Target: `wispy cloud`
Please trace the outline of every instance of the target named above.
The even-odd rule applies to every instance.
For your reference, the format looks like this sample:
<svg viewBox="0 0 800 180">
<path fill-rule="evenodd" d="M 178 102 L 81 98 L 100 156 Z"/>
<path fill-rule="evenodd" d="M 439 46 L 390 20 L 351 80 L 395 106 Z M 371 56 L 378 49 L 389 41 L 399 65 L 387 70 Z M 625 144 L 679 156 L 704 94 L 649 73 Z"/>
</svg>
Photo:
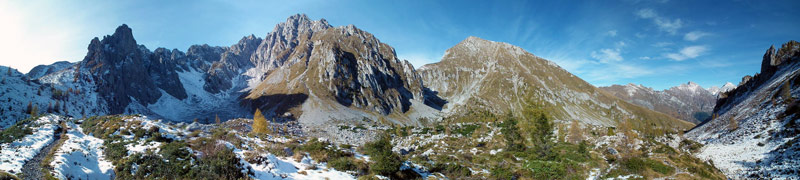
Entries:
<svg viewBox="0 0 800 180">
<path fill-rule="evenodd" d="M 606 31 L 606 35 L 613 37 L 617 36 L 617 30 L 611 30 L 607 32 Z"/>
<path fill-rule="evenodd" d="M 621 61 L 624 59 L 623 58 L 620 54 L 620 50 L 621 49 L 618 48 L 614 49 L 602 49 L 598 52 L 599 51 L 594 51 L 591 53 L 591 57 L 600 61 L 601 62 L 606 63 L 614 61 Z"/>
<path fill-rule="evenodd" d="M 688 59 L 695 58 L 701 55 L 710 49 L 706 46 L 698 45 L 696 46 L 691 46 L 685 47 L 678 52 L 676 53 L 670 53 L 666 54 L 666 57 L 677 61 L 682 61 Z"/>
<path fill-rule="evenodd" d="M 711 34 L 709 33 L 698 31 L 693 31 L 686 34 L 685 33 L 684 40 L 691 41 L 695 41 L 705 36 L 707 36 Z"/>
<path fill-rule="evenodd" d="M 675 43 L 669 42 L 659 42 L 651 45 L 654 47 L 664 47 L 673 45 Z"/>
<path fill-rule="evenodd" d="M 642 9 L 634 13 L 640 18 L 652 20 L 654 24 L 656 24 L 659 29 L 674 35 L 683 25 L 683 22 L 679 19 L 671 19 L 663 17 L 659 15 L 653 9 L 645 8 L 647 9 Z"/>
<path fill-rule="evenodd" d="M 655 72 L 648 68 L 632 64 L 616 63 L 611 64 L 605 64 L 605 65 L 596 67 L 590 71 L 585 74 L 585 78 L 590 81 L 599 82 L 599 85 L 608 85 L 609 83 L 613 83 L 618 82 L 623 79 L 629 79 L 636 78 L 652 74 Z"/>
</svg>

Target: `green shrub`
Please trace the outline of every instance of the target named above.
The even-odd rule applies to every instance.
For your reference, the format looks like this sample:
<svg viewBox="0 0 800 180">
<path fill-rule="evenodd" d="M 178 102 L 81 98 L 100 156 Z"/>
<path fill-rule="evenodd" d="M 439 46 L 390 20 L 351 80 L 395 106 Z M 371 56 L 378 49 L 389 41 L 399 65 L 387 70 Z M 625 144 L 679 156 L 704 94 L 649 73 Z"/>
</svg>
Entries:
<svg viewBox="0 0 800 180">
<path fill-rule="evenodd" d="M 311 158 L 320 162 L 328 162 L 328 160 L 343 157 L 351 156 L 350 154 L 334 149 L 328 149 L 328 146 L 330 146 L 330 143 L 320 141 L 316 139 L 313 139 L 298 147 L 299 150 L 303 152 L 308 152 Z"/>
<path fill-rule="evenodd" d="M 150 135 L 146 130 L 139 128 L 137 128 L 133 130 L 134 138 L 135 139 L 137 139 L 142 138 L 146 136 L 150 136 Z"/>
<path fill-rule="evenodd" d="M 661 162 L 654 160 L 649 159 L 647 160 L 648 168 L 665 175 L 669 175 L 673 173 L 675 169 L 672 167 L 666 165 Z"/>
<path fill-rule="evenodd" d="M 396 153 L 392 152 L 392 144 L 388 138 L 384 137 L 385 138 L 380 138 L 376 141 L 366 143 L 363 148 L 364 154 L 370 155 L 373 162 L 370 169 L 373 173 L 383 175 L 390 175 L 394 174 L 398 171 L 402 164 L 400 157 Z"/>
<path fill-rule="evenodd" d="M 376 174 L 386 175 L 390 175 L 395 173 L 398 171 L 402 164 L 400 157 L 397 154 L 389 152 L 390 153 L 382 153 L 372 156 L 373 163 L 370 167 L 371 171 Z"/>
<path fill-rule="evenodd" d="M 432 172 L 439 172 L 448 176 L 449 177 L 468 177 L 472 175 L 471 171 L 467 168 L 456 163 L 437 163 L 429 170 Z"/>
<path fill-rule="evenodd" d="M 21 179 L 14 175 L 1 170 L 0 171 L 0 179 L 5 180 L 21 180 Z"/>
<path fill-rule="evenodd" d="M 463 125 L 454 129 L 453 132 L 457 134 L 460 134 L 465 137 L 470 137 L 473 132 L 481 126 L 477 125 L 469 124 L 467 125 Z"/>
<path fill-rule="evenodd" d="M 507 151 L 514 152 L 520 152 L 525 151 L 526 148 L 523 141 L 524 139 L 519 132 L 519 128 L 517 126 L 517 120 L 509 114 L 507 115 L 503 122 L 497 125 L 501 128 L 502 134 L 506 143 L 506 147 Z"/>
<path fill-rule="evenodd" d="M 495 167 L 490 170 L 491 177 L 494 179 L 498 179 L 509 180 L 514 178 L 515 177 L 513 172 L 510 168 L 506 167 L 495 166 Z"/>
<path fill-rule="evenodd" d="M 669 175 L 674 172 L 674 168 L 666 165 L 658 161 L 650 159 L 635 157 L 629 158 L 622 161 L 621 163 L 625 169 L 626 169 L 630 172 L 635 173 L 642 173 L 647 169 L 651 169 L 655 171 L 665 175 Z"/>
<path fill-rule="evenodd" d="M 246 177 L 242 172 L 239 164 L 239 160 L 236 156 L 232 149 L 225 148 L 221 148 L 223 149 L 200 159 L 198 167 L 200 173 L 194 178 L 211 179 L 238 179 Z"/>
<path fill-rule="evenodd" d="M 0 143 L 10 143 L 27 135 L 32 134 L 32 130 L 24 124 L 23 125 L 20 121 L 18 123 L 12 126 L 5 130 L 1 131 L 0 132 Z"/>
<path fill-rule="evenodd" d="M 438 124 L 440 125 L 436 125 L 435 128 L 435 133 L 438 134 L 445 132 L 446 129 L 444 125 Z"/>
<path fill-rule="evenodd" d="M 366 143 L 363 147 L 363 152 L 368 155 L 375 155 L 387 152 L 391 152 L 392 146 L 391 141 L 387 138 L 379 138 L 378 140 Z"/>
<path fill-rule="evenodd" d="M 328 167 L 333 168 L 337 170 L 344 171 L 354 171 L 358 170 L 356 165 L 351 158 L 345 157 L 340 157 L 335 159 L 328 162 Z"/>
<path fill-rule="evenodd" d="M 546 179 L 563 178 L 566 174 L 567 170 L 566 166 L 562 163 L 549 161 L 542 161 L 534 160 L 527 163 L 525 167 L 530 169 L 531 172 L 534 179 Z"/>
<path fill-rule="evenodd" d="M 689 150 L 691 152 L 695 152 L 699 151 L 700 147 L 701 149 L 703 145 L 694 141 L 686 139 L 685 139 L 679 143 L 681 148 Z"/>
<path fill-rule="evenodd" d="M 127 142 L 119 141 L 114 142 L 110 141 L 106 141 L 104 147 L 105 145 L 104 153 L 106 157 L 116 164 L 116 162 L 127 156 L 128 156 L 128 151 L 126 145 L 130 143 Z"/>
<path fill-rule="evenodd" d="M 121 179 L 240 179 L 245 177 L 245 175 L 240 167 L 239 160 L 233 151 L 223 145 L 211 144 L 207 144 L 203 145 L 205 150 L 202 157 L 195 157 L 187 148 L 188 144 L 182 141 L 176 141 L 162 144 L 161 149 L 157 154 L 151 151 L 144 153 L 136 153 L 128 157 L 121 160 L 119 164 L 115 167 L 116 178 Z"/>
</svg>

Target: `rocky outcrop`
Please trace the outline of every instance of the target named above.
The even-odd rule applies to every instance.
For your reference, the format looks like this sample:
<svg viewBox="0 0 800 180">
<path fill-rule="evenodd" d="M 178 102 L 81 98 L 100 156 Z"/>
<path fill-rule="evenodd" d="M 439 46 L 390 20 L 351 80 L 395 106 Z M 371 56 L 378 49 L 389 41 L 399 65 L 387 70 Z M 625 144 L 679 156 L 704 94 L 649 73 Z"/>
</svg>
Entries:
<svg viewBox="0 0 800 180">
<path fill-rule="evenodd" d="M 254 52 L 262 41 L 263 40 L 252 35 L 242 38 L 238 43 L 233 45 L 220 56 L 220 61 L 212 63 L 211 67 L 204 76 L 206 83 L 203 88 L 208 92 L 217 93 L 232 88 L 233 85 L 231 81 L 234 77 L 242 73 L 244 69 L 252 68 L 254 65 L 250 60 Z"/>
<path fill-rule="evenodd" d="M 140 103 L 147 104 L 154 103 L 161 95 L 153 78 L 148 71 L 147 50 L 142 46 L 137 45 L 130 28 L 126 25 L 119 26 L 113 35 L 106 36 L 101 40 L 94 38 L 91 42 L 88 48 L 89 52 L 79 66 L 83 68 L 89 68 L 93 77 L 94 81 L 97 85 L 97 91 L 105 100 L 109 107 L 110 113 L 115 114 L 123 113 L 128 104 L 134 100 Z"/>
<path fill-rule="evenodd" d="M 311 52 L 303 50 L 310 50 L 312 44 L 309 41 L 315 33 L 332 27 L 324 18 L 318 21 L 313 21 L 304 14 L 297 14 L 290 17 L 284 22 L 276 25 L 272 32 L 268 33 L 257 48 L 251 59 L 255 66 L 250 75 L 256 78 L 257 81 L 262 79 L 268 73 L 277 67 L 286 66 L 290 66 L 298 62 L 302 59 L 307 59 Z"/>
<path fill-rule="evenodd" d="M 792 40 L 784 44 L 781 48 L 776 51 L 773 45 L 766 52 L 762 60 L 761 71 L 752 76 L 748 75 L 744 76 L 738 86 L 734 89 L 726 93 L 723 93 L 724 98 L 720 98 L 717 102 L 713 112 L 720 114 L 724 113 L 732 106 L 733 106 L 749 95 L 749 92 L 753 91 L 762 86 L 766 82 L 774 78 L 775 75 L 780 68 L 788 65 L 786 64 L 792 64 L 798 61 L 798 54 L 800 54 L 800 43 Z"/>
</svg>

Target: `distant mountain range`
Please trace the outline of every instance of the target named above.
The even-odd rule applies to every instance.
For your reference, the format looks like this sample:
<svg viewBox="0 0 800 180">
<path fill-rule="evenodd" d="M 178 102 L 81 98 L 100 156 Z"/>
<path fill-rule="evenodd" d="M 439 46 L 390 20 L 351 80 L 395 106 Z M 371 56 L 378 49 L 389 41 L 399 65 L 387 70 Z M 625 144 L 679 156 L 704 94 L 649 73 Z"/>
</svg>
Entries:
<svg viewBox="0 0 800 180">
<path fill-rule="evenodd" d="M 8 67 L 0 67 L 0 128 L 5 129 L 33 114 L 49 113 L 77 117 L 124 114 L 141 114 L 152 118 L 179 122 L 213 122 L 216 117 L 223 119 L 250 118 L 258 109 L 268 119 L 280 122 L 297 122 L 304 134 L 357 145 L 375 136 L 350 127 L 356 126 L 365 131 L 383 131 L 408 135 L 403 126 L 421 127 L 414 133 L 429 135 L 430 127 L 437 125 L 435 131 L 461 138 L 489 139 L 518 128 L 514 123 L 481 122 L 487 126 L 470 124 L 437 124 L 458 116 L 467 116 L 475 113 L 520 115 L 524 109 L 542 110 L 548 117 L 541 116 L 543 130 L 551 118 L 558 125 L 551 127 L 563 139 L 590 136 L 574 143 L 596 143 L 588 149 L 599 151 L 604 163 L 620 164 L 608 158 L 633 162 L 620 155 L 616 148 L 646 154 L 656 151 L 660 154 L 672 154 L 662 159 L 694 165 L 713 164 L 729 177 L 762 179 L 796 177 L 800 163 L 800 145 L 797 141 L 800 128 L 800 42 L 790 41 L 777 50 L 772 46 L 763 57 L 761 73 L 743 77 L 738 86 L 728 83 L 720 87 L 703 88 L 692 82 L 662 90 L 632 84 L 595 87 L 552 62 L 511 44 L 469 37 L 447 50 L 440 62 L 425 65 L 417 69 L 407 61 L 398 58 L 394 49 L 371 34 L 352 25 L 334 27 L 324 19 L 312 20 L 303 14 L 296 14 L 279 24 L 263 38 L 250 34 L 229 47 L 194 45 L 185 50 L 158 48 L 151 50 L 135 41 L 133 30 L 123 23 L 113 34 L 90 40 L 84 60 L 73 63 L 64 61 L 37 66 L 26 75 Z M 714 166 L 699 172 L 713 173 L 702 176 L 696 169 L 672 171 L 673 166 L 661 165 L 662 160 L 649 160 L 667 168 L 647 167 L 662 170 L 665 177 L 696 177 L 716 177 Z M 687 161 L 674 155 L 694 152 L 704 161 Z M 683 131 L 687 137 L 706 146 L 691 150 L 695 141 L 684 141 Z M 599 169 L 585 169 L 592 177 L 601 174 Z M 422 148 L 413 139 L 409 147 Z M 489 150 L 492 155 L 504 149 Z M 509 133 L 510 142 L 517 141 Z M 253 120 L 237 119 L 239 123 Z M 569 123 L 569 135 L 564 132 Z M 485 133 L 469 137 L 474 132 Z M 649 144 L 653 149 L 640 147 Z M 402 149 L 406 154 L 413 149 Z"/>
<path fill-rule="evenodd" d="M 726 92 L 736 87 L 732 83 L 728 82 L 720 88 L 715 86 L 705 89 L 692 82 L 687 83 L 661 91 L 654 90 L 651 88 L 633 84 L 608 86 L 599 88 L 608 92 L 625 101 L 639 105 L 655 111 L 661 112 L 680 119 L 695 123 L 701 123 L 709 118 L 717 99 L 717 95 L 721 92 Z"/>
<path fill-rule="evenodd" d="M 598 89 L 547 60 L 542 59 L 513 45 L 470 37 L 448 50 L 441 62 L 424 66 L 417 70 L 407 61 L 398 59 L 392 46 L 383 43 L 371 34 L 352 25 L 333 27 L 323 19 L 315 21 L 300 13 L 279 24 L 262 39 L 253 35 L 245 36 L 237 43 L 228 47 L 193 45 L 185 52 L 175 49 L 158 48 L 152 51 L 136 42 L 132 29 L 125 25 L 119 26 L 113 34 L 91 40 L 86 57 L 78 63 L 59 62 L 34 68 L 28 75 L 12 72 L 3 88 L 6 92 L 0 98 L 0 108 L 8 111 L 1 115 L 6 126 L 25 116 L 28 112 L 27 103 L 41 110 L 77 117 L 108 114 L 140 114 L 177 121 L 196 121 L 207 122 L 217 115 L 225 119 L 240 117 L 251 117 L 254 109 L 261 109 L 269 118 L 281 121 L 297 120 L 307 126 L 324 126 L 340 123 L 349 124 L 418 125 L 456 113 L 479 108 L 499 113 L 517 109 L 526 104 L 541 106 L 552 110 L 552 116 L 561 121 L 577 120 L 588 124 L 613 126 L 621 119 L 652 122 L 660 127 L 680 129 L 691 127 L 690 123 L 625 102 Z"/>
</svg>

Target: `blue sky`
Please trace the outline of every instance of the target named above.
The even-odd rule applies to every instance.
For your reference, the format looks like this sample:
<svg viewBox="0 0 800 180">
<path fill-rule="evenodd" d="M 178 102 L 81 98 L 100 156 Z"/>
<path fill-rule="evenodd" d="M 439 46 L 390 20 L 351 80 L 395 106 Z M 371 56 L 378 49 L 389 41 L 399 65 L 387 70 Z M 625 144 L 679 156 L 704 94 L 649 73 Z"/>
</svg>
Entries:
<svg viewBox="0 0 800 180">
<path fill-rule="evenodd" d="M 262 37 L 291 14 L 304 13 L 313 19 L 326 18 L 334 27 L 352 24 L 377 36 L 380 40 L 396 48 L 396 54 L 418 66 L 439 61 L 445 50 L 469 36 L 510 43 L 521 47 L 536 55 L 553 61 L 574 74 L 597 86 L 632 83 L 663 89 L 690 81 L 696 82 L 704 87 L 719 86 L 727 82 L 738 83 L 742 76 L 759 72 L 762 55 L 770 45 L 779 46 L 787 41 L 800 39 L 800 12 L 800 1 L 678 1 L 674 0 L 562 1 L 225 1 L 221 0 L 203 1 L 33 1 L 0 1 L 0 65 L 10 66 L 25 72 L 37 64 L 48 64 L 58 60 L 77 61 L 82 59 L 91 38 L 111 34 L 118 25 L 125 23 L 131 27 L 138 42 L 152 49 L 159 47 L 186 49 L 193 44 L 228 46 L 237 42 L 241 37 L 251 34 Z"/>
</svg>

